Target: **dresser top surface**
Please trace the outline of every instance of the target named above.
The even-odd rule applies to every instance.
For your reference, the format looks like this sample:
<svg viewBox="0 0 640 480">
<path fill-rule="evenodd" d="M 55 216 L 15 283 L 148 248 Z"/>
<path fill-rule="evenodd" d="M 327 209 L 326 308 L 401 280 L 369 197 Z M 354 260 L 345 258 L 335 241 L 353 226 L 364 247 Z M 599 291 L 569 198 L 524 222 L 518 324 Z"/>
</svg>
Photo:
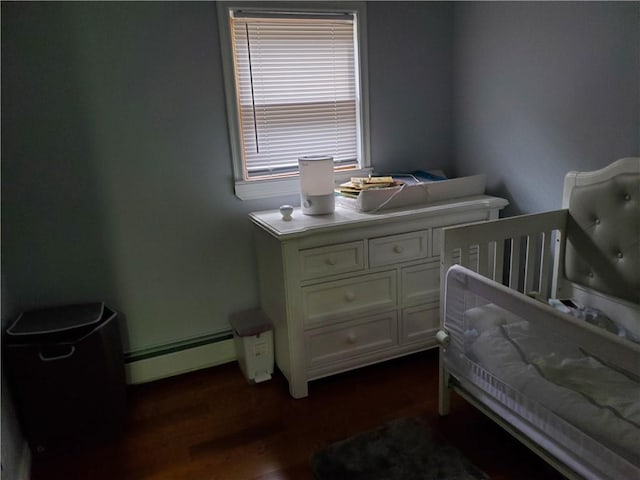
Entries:
<svg viewBox="0 0 640 480">
<path fill-rule="evenodd" d="M 502 198 L 484 195 L 479 195 L 460 198 L 439 202 L 371 213 L 360 212 L 354 209 L 337 205 L 333 213 L 322 215 L 304 215 L 299 207 L 294 208 L 292 218 L 286 222 L 278 209 L 254 212 L 249 214 L 249 218 L 253 223 L 277 237 L 283 239 L 301 236 L 318 231 L 338 230 L 355 226 L 370 225 L 432 216 L 445 215 L 458 212 L 479 209 L 501 209 L 508 205 L 508 201 Z"/>
</svg>

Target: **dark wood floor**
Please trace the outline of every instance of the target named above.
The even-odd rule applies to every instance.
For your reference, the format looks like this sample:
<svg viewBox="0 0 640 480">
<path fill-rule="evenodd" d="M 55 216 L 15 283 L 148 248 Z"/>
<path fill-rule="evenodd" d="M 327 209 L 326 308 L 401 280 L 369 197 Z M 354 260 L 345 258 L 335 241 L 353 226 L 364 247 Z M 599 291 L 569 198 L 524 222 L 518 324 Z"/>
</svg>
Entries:
<svg viewBox="0 0 640 480">
<path fill-rule="evenodd" d="M 329 444 L 402 416 L 422 416 L 446 439 L 495 480 L 506 479 L 531 480 L 563 478 L 542 461 L 460 398 L 454 396 L 451 415 L 444 417 L 437 416 L 437 350 L 427 352 L 312 382 L 309 397 L 297 401 L 289 397 L 286 380 L 278 373 L 271 381 L 255 385 L 248 385 L 235 363 L 130 388 L 130 410 L 125 432 L 119 439 L 92 446 L 87 445 L 69 453 L 34 457 L 32 480 L 107 480 L 180 480 L 239 480 L 312 479 L 308 459 L 316 451 Z"/>
</svg>

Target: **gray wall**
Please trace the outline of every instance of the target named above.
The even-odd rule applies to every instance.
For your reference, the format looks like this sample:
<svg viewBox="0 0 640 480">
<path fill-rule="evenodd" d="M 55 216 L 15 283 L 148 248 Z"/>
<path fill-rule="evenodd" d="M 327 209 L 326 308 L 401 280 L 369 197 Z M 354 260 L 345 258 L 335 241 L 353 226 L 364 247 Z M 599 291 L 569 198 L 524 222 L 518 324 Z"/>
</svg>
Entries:
<svg viewBox="0 0 640 480">
<path fill-rule="evenodd" d="M 374 167 L 377 172 L 405 172 L 424 168 L 450 170 L 452 150 L 451 71 L 452 59 L 452 4 L 445 2 L 368 2 L 368 20 L 369 73 L 371 106 L 371 144 Z"/>
<path fill-rule="evenodd" d="M 487 172 L 490 191 L 508 198 L 512 203 L 506 214 L 534 212 L 560 208 L 564 174 L 571 170 L 591 170 L 600 168 L 621 157 L 639 155 L 640 144 L 640 2 L 634 2 L 533 2 L 508 2 L 504 3 L 462 2 L 454 5 L 454 164 L 457 175 Z"/>
<path fill-rule="evenodd" d="M 38 305 L 104 300 L 125 315 L 127 350 L 137 351 L 227 330 L 229 313 L 259 304 L 251 228 L 246 213 L 299 202 L 297 198 L 277 198 L 264 201 L 241 201 L 234 197 L 215 4 L 202 2 L 22 3 L 3 2 L 2 15 L 2 269 L 18 311 Z M 382 171 L 448 166 L 451 140 L 451 4 L 377 2 L 369 5 L 368 16 L 372 154 L 375 167 Z"/>
</svg>

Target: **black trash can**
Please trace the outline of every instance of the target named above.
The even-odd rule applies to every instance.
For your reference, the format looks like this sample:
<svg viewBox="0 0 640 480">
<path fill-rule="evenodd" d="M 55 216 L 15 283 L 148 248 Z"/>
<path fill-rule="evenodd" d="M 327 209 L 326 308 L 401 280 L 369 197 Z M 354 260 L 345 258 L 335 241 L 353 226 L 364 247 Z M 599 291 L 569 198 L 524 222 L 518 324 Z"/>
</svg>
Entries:
<svg viewBox="0 0 640 480">
<path fill-rule="evenodd" d="M 122 348 L 116 313 L 101 302 L 63 306 L 23 312 L 5 331 L 5 371 L 8 375 L 18 415 L 26 437 L 34 453 L 52 452 L 85 444 L 121 432 L 126 414 L 126 386 Z"/>
</svg>

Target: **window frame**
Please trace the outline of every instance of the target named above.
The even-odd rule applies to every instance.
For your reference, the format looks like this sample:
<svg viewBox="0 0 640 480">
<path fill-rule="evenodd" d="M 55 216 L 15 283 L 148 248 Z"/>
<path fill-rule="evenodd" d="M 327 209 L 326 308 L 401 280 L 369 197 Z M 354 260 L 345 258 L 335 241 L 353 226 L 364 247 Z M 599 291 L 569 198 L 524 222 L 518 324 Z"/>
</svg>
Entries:
<svg viewBox="0 0 640 480">
<path fill-rule="evenodd" d="M 266 2 L 244 1 L 218 1 L 217 5 L 218 23 L 223 72 L 226 108 L 236 196 L 245 200 L 294 195 L 299 193 L 299 178 L 297 173 L 285 177 L 245 180 L 243 175 L 244 169 L 242 154 L 242 140 L 235 80 L 232 35 L 229 19 L 229 10 L 242 9 L 275 12 L 335 12 L 355 13 L 357 17 L 358 62 L 356 76 L 356 80 L 359 84 L 359 114 L 360 136 L 359 140 L 360 162 L 360 169 L 349 170 L 335 173 L 336 181 L 347 181 L 349 177 L 366 175 L 371 172 L 370 145 L 368 70 L 367 59 L 366 2 Z"/>
</svg>

